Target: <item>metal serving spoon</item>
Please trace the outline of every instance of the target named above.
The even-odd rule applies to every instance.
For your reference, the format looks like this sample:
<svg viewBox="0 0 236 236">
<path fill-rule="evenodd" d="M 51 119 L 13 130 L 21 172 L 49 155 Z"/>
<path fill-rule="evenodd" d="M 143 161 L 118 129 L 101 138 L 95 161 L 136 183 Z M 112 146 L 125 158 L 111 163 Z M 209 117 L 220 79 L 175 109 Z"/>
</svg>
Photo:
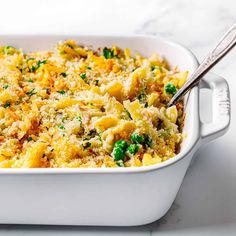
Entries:
<svg viewBox="0 0 236 236">
<path fill-rule="evenodd" d="M 233 48 L 236 44 L 236 24 L 234 24 L 227 32 L 222 38 L 213 50 L 209 53 L 189 79 L 177 93 L 175 94 L 167 105 L 169 107 L 173 105 L 181 98 L 191 89 L 198 84 L 198 83 L 203 76 L 213 67 Z"/>
</svg>

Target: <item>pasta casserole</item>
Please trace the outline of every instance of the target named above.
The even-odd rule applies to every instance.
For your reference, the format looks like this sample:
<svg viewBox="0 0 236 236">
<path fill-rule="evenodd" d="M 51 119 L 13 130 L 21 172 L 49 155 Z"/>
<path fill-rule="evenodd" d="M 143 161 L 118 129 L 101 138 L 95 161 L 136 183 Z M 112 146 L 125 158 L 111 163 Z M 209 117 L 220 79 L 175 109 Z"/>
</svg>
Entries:
<svg viewBox="0 0 236 236">
<path fill-rule="evenodd" d="M 116 46 L 94 49 L 89 46 L 82 46 L 71 40 L 67 40 L 56 45 L 56 50 L 33 52 L 24 52 L 11 46 L 0 46 L 0 168 L 63 168 L 134 167 L 145 166 L 160 163 L 174 157 L 178 153 L 180 144 L 182 140 L 182 130 L 184 117 L 183 110 L 183 101 L 167 109 L 166 104 L 176 92 L 187 81 L 188 71 L 181 72 L 177 67 L 170 69 L 166 61 L 156 54 L 149 57 L 143 57 L 137 53 L 131 54 L 129 49 L 122 50 Z"/>
</svg>

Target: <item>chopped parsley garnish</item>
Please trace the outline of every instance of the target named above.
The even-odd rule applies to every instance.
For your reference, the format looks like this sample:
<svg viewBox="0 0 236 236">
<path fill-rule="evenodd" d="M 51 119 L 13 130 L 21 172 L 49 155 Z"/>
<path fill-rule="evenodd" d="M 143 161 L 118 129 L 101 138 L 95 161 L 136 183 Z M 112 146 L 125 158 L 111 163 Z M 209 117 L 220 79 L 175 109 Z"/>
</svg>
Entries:
<svg viewBox="0 0 236 236">
<path fill-rule="evenodd" d="M 95 80 L 95 85 L 98 85 L 99 81 L 100 80 Z"/>
<path fill-rule="evenodd" d="M 50 89 L 48 88 L 46 88 L 46 92 L 49 96 L 50 94 Z"/>
<path fill-rule="evenodd" d="M 65 91 L 63 90 L 58 90 L 60 91 L 56 91 L 61 94 L 65 94 Z"/>
<path fill-rule="evenodd" d="M 88 148 L 92 145 L 91 144 L 90 142 L 87 142 L 81 146 L 83 146 L 83 148 Z"/>
<path fill-rule="evenodd" d="M 139 94 L 137 98 L 138 98 L 138 99 L 141 103 L 145 103 L 147 98 L 145 94 L 141 93 L 143 94 Z"/>
<path fill-rule="evenodd" d="M 3 88 L 6 89 L 10 86 L 8 85 L 4 85 Z"/>
<path fill-rule="evenodd" d="M 68 43 L 66 44 L 69 48 L 74 49 L 74 47 L 70 44 Z"/>
<path fill-rule="evenodd" d="M 4 104 L 3 107 L 6 108 L 10 107 L 11 104 L 8 102 Z"/>
<path fill-rule="evenodd" d="M 26 93 L 26 94 L 30 96 L 30 97 L 36 94 L 36 92 L 34 92 L 35 88 L 30 91 Z"/>
<path fill-rule="evenodd" d="M 125 109 L 125 111 L 130 119 L 132 120 L 132 119 L 131 115 L 127 109 Z"/>
<path fill-rule="evenodd" d="M 27 140 L 28 141 L 32 141 L 33 140 L 32 137 L 28 137 Z"/>
<path fill-rule="evenodd" d="M 109 59 L 115 57 L 114 50 L 110 49 L 109 50 L 106 46 L 104 49 L 103 47 L 103 56 L 107 59 Z"/>
<path fill-rule="evenodd" d="M 32 66 L 30 69 L 30 72 L 34 72 L 39 68 L 40 68 L 41 65 L 46 64 L 46 60 L 39 60 L 37 64 L 37 66 L 33 65 Z M 34 58 L 30 59 L 32 58 L 27 59 L 30 60 L 28 59 L 34 60 Z"/>
<path fill-rule="evenodd" d="M 30 71 L 31 72 L 35 72 L 36 68 L 33 64 L 30 69 L 29 67 Z M 26 64 L 27 63 L 32 60 L 35 60 L 35 58 L 29 58 L 26 60 Z"/>
<path fill-rule="evenodd" d="M 68 117 L 64 117 L 63 116 L 62 121 L 64 124 L 65 122 L 66 121 Z"/>
<path fill-rule="evenodd" d="M 91 70 L 93 69 L 89 66 L 86 66 L 86 69 Z"/>
<path fill-rule="evenodd" d="M 86 78 L 86 74 L 85 73 L 81 73 L 80 76 L 84 81 Z"/>
<path fill-rule="evenodd" d="M 30 67 L 30 72 L 35 72 L 36 70 L 36 68 L 33 64 L 31 68 Z"/>
<path fill-rule="evenodd" d="M 88 136 L 95 136 L 97 133 L 95 129 L 93 129 L 88 132 Z"/>
<path fill-rule="evenodd" d="M 59 74 L 61 75 L 65 78 L 67 75 L 65 72 L 63 72 Z"/>
<path fill-rule="evenodd" d="M 152 67 L 151 65 L 151 70 L 154 71 L 155 69 L 159 69 L 159 70 L 162 74 L 163 71 L 161 66 L 157 66 L 153 65 Z"/>
<path fill-rule="evenodd" d="M 82 123 L 82 117 L 80 116 L 75 118 L 77 119 L 76 120 Z"/>
<path fill-rule="evenodd" d="M 23 69 L 18 67 L 15 68 L 19 69 L 19 70 L 22 74 L 23 70 Z"/>
<path fill-rule="evenodd" d="M 96 138 L 97 136 L 99 140 L 102 141 L 101 136 L 102 133 L 97 133 Z"/>
<path fill-rule="evenodd" d="M 64 125 L 58 125 L 58 128 L 61 129 L 65 129 Z"/>
<path fill-rule="evenodd" d="M 27 81 L 33 83 L 33 80 L 31 78 Z"/>
<path fill-rule="evenodd" d="M 41 65 L 46 64 L 46 60 L 41 60 L 43 61 L 39 60 L 37 66 L 37 70 Z"/>
</svg>

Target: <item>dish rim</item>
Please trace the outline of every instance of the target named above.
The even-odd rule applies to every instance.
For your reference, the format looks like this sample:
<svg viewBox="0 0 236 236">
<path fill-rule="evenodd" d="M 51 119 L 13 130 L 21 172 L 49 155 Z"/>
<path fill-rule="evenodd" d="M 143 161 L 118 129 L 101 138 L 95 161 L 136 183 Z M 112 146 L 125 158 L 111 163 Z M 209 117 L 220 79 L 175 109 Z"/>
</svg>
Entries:
<svg viewBox="0 0 236 236">
<path fill-rule="evenodd" d="M 168 167 L 179 162 L 181 160 L 189 155 L 198 142 L 200 137 L 199 130 L 199 124 L 198 129 L 194 129 L 193 134 L 194 137 L 186 147 L 175 156 L 161 163 L 156 164 L 148 166 L 134 167 L 118 168 L 0 168 L 0 175 L 5 174 L 86 174 L 107 174 L 130 173 L 139 173 L 148 172 Z M 29 37 L 38 38 L 53 37 L 70 38 L 75 37 L 82 38 L 91 37 L 89 38 L 124 39 L 148 39 L 159 40 L 170 46 L 177 48 L 185 54 L 187 54 L 191 60 L 192 65 L 195 69 L 198 67 L 199 63 L 196 57 L 191 50 L 181 44 L 181 43 L 164 38 L 165 37 L 158 36 L 138 34 L 127 34 L 123 35 L 119 34 L 115 35 L 90 34 L 79 34 L 75 33 L 76 34 L 13 34 L 1 34 L 0 38 L 8 37 L 12 38 L 17 37 Z M 189 95 L 191 98 L 193 104 L 198 104 L 199 86 L 195 86 L 191 91 Z M 195 109 L 195 112 L 197 112 L 198 117 L 196 117 L 194 121 L 199 123 L 198 105 Z"/>
</svg>

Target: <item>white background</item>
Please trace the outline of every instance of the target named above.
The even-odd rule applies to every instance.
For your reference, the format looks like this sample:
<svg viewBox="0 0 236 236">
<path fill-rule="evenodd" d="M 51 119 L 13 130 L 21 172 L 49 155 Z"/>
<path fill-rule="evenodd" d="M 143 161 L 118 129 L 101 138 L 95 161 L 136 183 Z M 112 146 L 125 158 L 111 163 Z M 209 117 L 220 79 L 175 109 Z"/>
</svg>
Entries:
<svg viewBox="0 0 236 236">
<path fill-rule="evenodd" d="M 227 28 L 236 21 L 236 2 L 232 0 L 200 0 L 196 1 L 182 0 L 175 1 L 167 0 L 82 0 L 78 1 L 68 0 L 41 0 L 35 1 L 31 0 L 1 1 L 0 22 L 0 34 L 39 34 L 43 33 L 56 34 L 62 33 L 75 34 L 87 33 L 92 34 L 128 34 L 132 33 L 157 34 L 178 41 L 191 49 L 200 60 L 214 45 Z M 150 225 L 140 227 L 118 228 L 85 227 L 31 226 L 20 226 L 4 225 L 0 226 L 0 235 L 78 235 L 163 235 L 167 236 L 178 235 L 186 235 L 190 236 L 197 235 L 236 235 L 236 124 L 235 119 L 236 107 L 235 103 L 236 95 L 236 48 L 213 70 L 227 79 L 231 88 L 232 118 L 230 130 L 225 136 L 211 143 L 199 152 L 197 159 L 188 172 L 175 202 L 169 212 L 160 220 Z M 203 113 L 207 110 L 203 108 Z"/>
</svg>

